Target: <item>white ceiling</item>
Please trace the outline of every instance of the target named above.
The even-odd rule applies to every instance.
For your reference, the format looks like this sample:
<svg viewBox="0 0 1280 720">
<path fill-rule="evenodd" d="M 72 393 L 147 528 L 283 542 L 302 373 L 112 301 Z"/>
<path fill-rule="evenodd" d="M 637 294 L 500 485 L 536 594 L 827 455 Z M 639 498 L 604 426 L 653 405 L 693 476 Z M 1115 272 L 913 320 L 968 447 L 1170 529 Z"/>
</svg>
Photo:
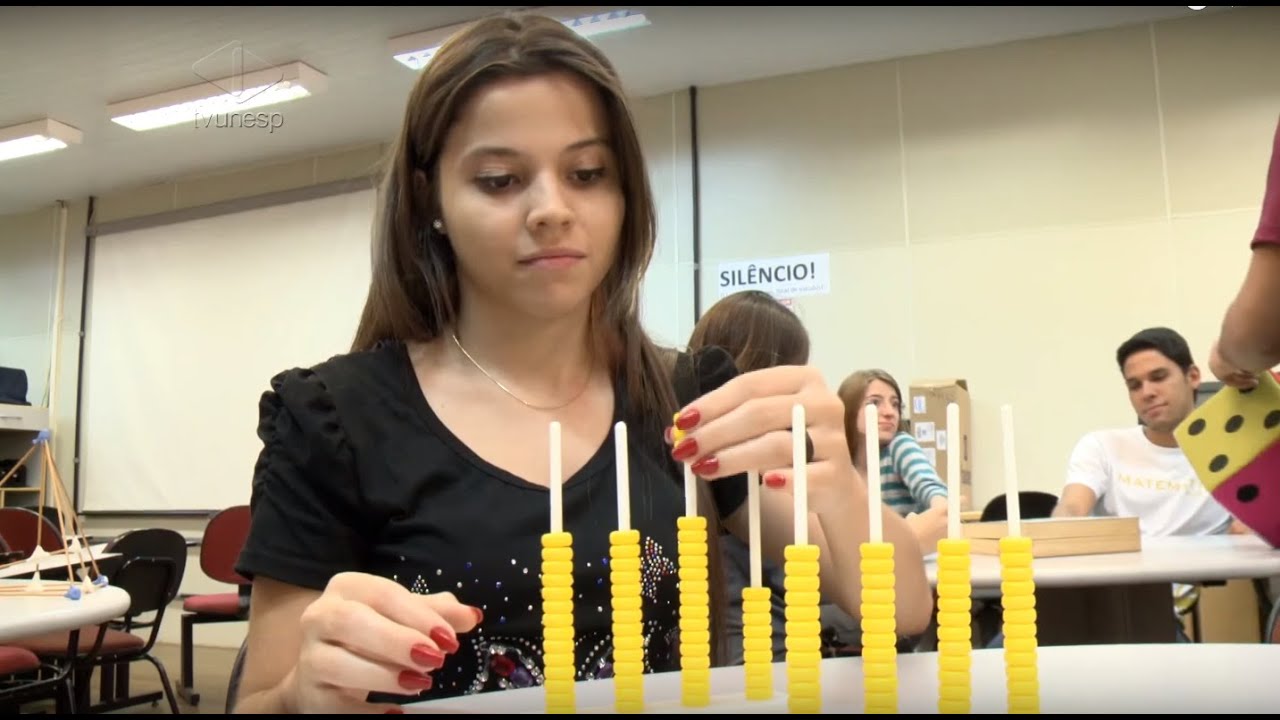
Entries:
<svg viewBox="0 0 1280 720">
<path fill-rule="evenodd" d="M 387 141 L 397 126 L 415 74 L 390 58 L 389 38 L 471 19 L 494 8 L 432 7 L 196 7 L 174 8 L 0 8 L 0 128 L 49 116 L 84 132 L 83 144 L 55 153 L 0 163 L 0 215 L 26 211 L 60 199 L 72 199 L 220 168 L 289 157 L 343 145 Z M 1195 14 L 1185 6 L 1157 7 L 905 7 L 708 9 L 664 7 L 644 8 L 653 25 L 597 39 L 616 64 L 632 94 L 641 96 L 861 62 L 1103 28 Z M 329 87 L 322 95 L 273 108 L 283 114 L 283 126 L 271 133 L 257 128 L 200 129 L 187 125 L 136 134 L 109 121 L 106 110 L 109 103 L 198 83 L 192 64 L 234 40 L 267 63 L 280 64 L 300 59 L 329 76 Z"/>
</svg>

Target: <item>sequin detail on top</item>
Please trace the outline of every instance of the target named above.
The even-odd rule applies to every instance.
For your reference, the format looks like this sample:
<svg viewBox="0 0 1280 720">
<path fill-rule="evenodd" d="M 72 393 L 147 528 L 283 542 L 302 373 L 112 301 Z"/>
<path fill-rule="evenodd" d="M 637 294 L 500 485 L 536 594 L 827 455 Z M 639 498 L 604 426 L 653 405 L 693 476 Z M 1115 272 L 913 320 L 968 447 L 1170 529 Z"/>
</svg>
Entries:
<svg viewBox="0 0 1280 720">
<path fill-rule="evenodd" d="M 415 576 L 408 588 L 417 595 L 452 591 L 463 603 L 469 602 L 467 588 L 485 587 L 484 624 L 471 632 L 458 635 L 460 649 L 446 659 L 446 666 L 432 674 L 435 681 L 433 688 L 415 697 L 424 699 L 544 685 L 541 630 L 519 635 L 511 634 L 510 620 L 537 621 L 542 617 L 538 606 L 529 604 L 529 598 L 513 589 L 517 583 L 477 578 L 474 564 L 464 560 L 455 578 L 448 570 L 436 569 Z M 678 574 L 675 561 L 652 538 L 645 538 L 641 555 L 644 672 L 674 671 L 679 668 Z M 577 567 L 578 578 L 592 594 L 575 593 L 575 624 L 584 628 L 575 635 L 575 677 L 578 682 L 613 677 L 613 646 L 610 628 L 609 585 L 609 564 L 606 557 Z M 499 566 L 501 572 L 525 577 L 523 564 L 505 559 Z M 541 577 L 535 570 L 526 574 L 531 580 Z M 491 596 L 494 589 L 505 589 L 499 597 Z M 523 591 L 527 582 L 518 585 Z M 585 629 L 593 625 L 602 629 Z"/>
</svg>

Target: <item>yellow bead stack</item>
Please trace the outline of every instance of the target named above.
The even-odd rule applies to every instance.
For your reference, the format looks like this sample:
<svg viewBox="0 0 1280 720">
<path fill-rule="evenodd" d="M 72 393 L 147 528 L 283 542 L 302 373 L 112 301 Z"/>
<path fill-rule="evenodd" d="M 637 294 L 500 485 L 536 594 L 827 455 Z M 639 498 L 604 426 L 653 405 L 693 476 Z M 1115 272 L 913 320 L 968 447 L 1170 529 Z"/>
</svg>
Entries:
<svg viewBox="0 0 1280 720">
<path fill-rule="evenodd" d="M 1037 653 L 1035 587 L 1032 566 L 1033 554 L 1032 539 L 1021 535 L 1015 459 L 1012 409 L 1007 405 L 1002 408 L 1004 440 L 1008 533 L 1000 540 L 999 555 L 1000 560 L 1005 663 L 1007 680 L 1008 710 L 1010 714 L 1040 713 Z"/>
<path fill-rule="evenodd" d="M 575 712 L 575 671 L 572 535 L 563 530 L 561 450 L 561 428 L 559 423 L 553 422 L 550 427 L 551 456 L 549 486 L 551 497 L 551 531 L 542 536 L 541 591 L 542 595 L 543 655 L 545 682 L 545 705 L 547 714 L 566 714 Z"/>
<path fill-rule="evenodd" d="M 680 517 L 678 521 L 680 597 L 680 642 L 683 700 L 686 706 L 704 707 L 710 704 L 710 647 L 708 563 L 705 517 Z"/>
<path fill-rule="evenodd" d="M 742 592 L 743 604 L 744 663 L 746 682 L 746 697 L 750 700 L 767 700 L 773 696 L 772 646 L 771 591 L 769 587 L 745 587 Z"/>
<path fill-rule="evenodd" d="M 610 572 L 614 670 L 615 708 L 620 713 L 638 713 L 644 711 L 644 651 L 642 630 L 640 536 L 638 531 L 630 528 L 630 504 L 629 467 L 625 424 L 620 422 L 615 425 L 615 445 L 618 483 L 619 529 L 610 533 Z"/>
<path fill-rule="evenodd" d="M 679 610 L 681 667 L 682 673 L 682 698 L 685 706 L 704 707 L 710 704 L 710 623 L 709 600 L 707 524 L 705 518 L 698 515 L 696 478 L 690 465 L 683 464 L 686 513 L 677 520 L 678 534 L 678 571 L 680 583 Z M 684 438 L 684 432 L 673 423 L 673 442 L 678 443 Z"/>
<path fill-rule="evenodd" d="M 547 533 L 542 539 L 542 583 L 544 646 L 544 665 L 547 713 L 562 714 L 575 712 L 575 695 L 574 691 L 575 671 L 574 633 L 572 538 L 568 532 Z"/>
<path fill-rule="evenodd" d="M 795 714 L 820 712 L 822 703 L 819 603 L 819 547 L 808 542 L 807 474 L 805 417 L 803 405 L 795 405 L 792 414 L 795 526 L 795 542 L 784 549 L 784 573 L 788 694 L 788 712 Z"/>
<path fill-rule="evenodd" d="M 771 588 L 763 585 L 760 540 L 760 490 L 758 473 L 753 472 L 748 474 L 748 494 L 750 585 L 742 589 L 743 609 L 742 619 L 743 629 L 743 649 L 746 696 L 748 700 L 767 700 L 773 696 L 773 637 Z"/>
<path fill-rule="evenodd" d="M 865 433 L 868 475 L 869 540 L 860 545 L 860 566 L 862 591 L 861 620 L 863 654 L 864 712 L 868 714 L 887 714 L 897 712 L 898 685 L 897 680 L 894 545 L 883 541 L 883 523 L 879 469 L 880 450 L 878 433 L 872 431 Z M 864 411 L 867 429 L 878 427 L 876 406 L 868 405 Z"/>
<path fill-rule="evenodd" d="M 971 677 L 971 625 L 970 544 L 966 538 L 946 538 L 939 541 L 937 558 L 938 634 L 939 687 L 938 710 L 944 714 L 966 714 L 970 712 L 972 688 Z"/>
<path fill-rule="evenodd" d="M 968 714 L 971 710 L 972 683 L 971 678 L 972 649 L 971 636 L 971 550 L 969 540 L 962 535 L 960 528 L 960 510 L 961 480 L 959 443 L 961 436 L 958 404 L 950 403 L 947 408 L 947 436 L 952 445 L 947 449 L 948 537 L 938 543 L 937 561 L 939 694 L 938 709 L 941 714 Z"/>
</svg>

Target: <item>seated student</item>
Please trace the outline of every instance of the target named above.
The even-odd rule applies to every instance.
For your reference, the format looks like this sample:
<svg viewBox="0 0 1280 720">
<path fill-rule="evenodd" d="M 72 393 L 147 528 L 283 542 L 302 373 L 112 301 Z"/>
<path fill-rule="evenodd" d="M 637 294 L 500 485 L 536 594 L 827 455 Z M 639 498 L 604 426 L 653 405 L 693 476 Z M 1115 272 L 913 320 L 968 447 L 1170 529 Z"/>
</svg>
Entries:
<svg viewBox="0 0 1280 720">
<path fill-rule="evenodd" d="M 396 711 L 400 702 L 542 684 L 541 537 L 550 529 L 548 424 L 562 423 L 564 527 L 574 540 L 575 679 L 585 680 L 614 674 L 609 573 L 610 533 L 617 528 L 615 423 L 627 423 L 631 525 L 642 536 L 642 670 L 649 672 L 679 668 L 677 520 L 685 510 L 680 462 L 695 469 L 711 538 L 723 527 L 746 538 L 744 472 L 757 469 L 783 488 L 761 493 L 762 546 L 775 562 L 793 538 L 791 408 L 802 404 L 812 451 L 807 467 L 810 538 L 820 551 L 820 586 L 850 614 L 860 609 L 859 544 L 868 538 L 867 489 L 847 454 L 840 401 L 812 367 L 775 367 L 737 376 L 725 352 L 703 354 L 694 367 L 696 399 L 677 402 L 671 366 L 640 325 L 639 288 L 655 244 L 655 209 L 635 123 L 617 73 L 595 45 L 552 18 L 506 13 L 472 23 L 446 41 L 415 81 L 381 190 L 371 286 L 351 351 L 312 367 L 282 371 L 261 398 L 257 431 L 263 446 L 252 477 L 252 525 L 236 569 L 253 583 L 244 671 L 236 712 L 271 713 Z M 933 611 L 932 596 L 915 537 L 900 517 L 884 512 L 885 538 L 895 546 L 896 622 L 905 631 L 923 631 Z M 711 663 L 719 663 L 724 587 L 711 583 Z M 673 449 L 662 441 L 674 418 L 688 436 Z M 730 370 L 720 377 L 717 354 Z"/>
<path fill-rule="evenodd" d="M 722 348 L 731 354 L 738 370 L 745 373 L 781 365 L 804 365 L 808 363 L 810 343 L 807 331 L 797 316 L 768 293 L 751 290 L 728 295 L 706 310 L 695 326 L 686 349 L 692 354 L 710 347 Z M 743 663 L 742 589 L 750 585 L 750 556 L 748 544 L 734 535 L 721 535 L 721 542 L 727 591 L 725 625 L 727 646 L 726 659 L 730 664 Z M 775 661 L 785 660 L 785 593 L 783 569 L 779 564 L 763 560 L 761 582 L 771 590 L 773 628 L 772 641 Z"/>
<path fill-rule="evenodd" d="M 838 391 L 845 408 L 845 429 L 850 453 L 857 468 L 865 475 L 867 464 L 865 440 L 866 435 L 864 407 L 874 405 L 878 412 L 879 457 L 882 501 L 907 519 L 926 554 L 934 552 L 938 541 L 946 536 L 948 488 L 918 443 L 908 431 L 901 414 L 901 392 L 895 379 L 882 369 L 856 371 L 844 380 Z"/>
<path fill-rule="evenodd" d="M 1147 536 L 1206 535 L 1227 532 L 1233 528 L 1233 518 L 1206 490 L 1174 438 L 1173 431 L 1195 408 L 1195 392 L 1201 377 L 1185 339 L 1172 329 L 1158 327 L 1141 330 L 1118 347 L 1116 360 L 1128 390 L 1130 402 L 1140 420 L 1136 426 L 1092 431 L 1079 440 L 1070 457 L 1065 486 L 1053 516 L 1062 517 L 1097 515 L 1138 517 L 1142 534 Z"/>
</svg>

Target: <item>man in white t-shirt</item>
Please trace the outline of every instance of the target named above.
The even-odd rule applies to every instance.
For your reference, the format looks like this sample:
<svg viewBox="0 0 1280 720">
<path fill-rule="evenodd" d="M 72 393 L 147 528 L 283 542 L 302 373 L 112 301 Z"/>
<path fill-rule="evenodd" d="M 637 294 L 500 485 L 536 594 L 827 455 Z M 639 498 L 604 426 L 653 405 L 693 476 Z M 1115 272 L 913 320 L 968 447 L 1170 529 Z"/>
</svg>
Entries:
<svg viewBox="0 0 1280 720">
<path fill-rule="evenodd" d="M 1140 420 L 1139 426 L 1090 432 L 1078 442 L 1069 459 L 1065 488 L 1053 515 L 1060 517 L 1095 515 L 1138 517 L 1143 536 L 1209 535 L 1244 529 L 1206 490 L 1174 438 L 1173 431 L 1195 408 L 1195 393 L 1201 378 L 1184 337 L 1169 328 L 1149 328 L 1134 335 L 1119 347 L 1116 359 L 1128 389 L 1130 401 Z"/>
</svg>

